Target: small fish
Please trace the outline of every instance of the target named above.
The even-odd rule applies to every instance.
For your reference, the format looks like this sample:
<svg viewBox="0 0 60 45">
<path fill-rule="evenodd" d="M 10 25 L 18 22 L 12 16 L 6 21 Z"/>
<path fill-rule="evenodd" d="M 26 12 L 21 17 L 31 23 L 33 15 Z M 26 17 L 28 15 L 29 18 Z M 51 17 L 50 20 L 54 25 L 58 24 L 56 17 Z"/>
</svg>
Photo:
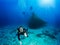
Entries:
<svg viewBox="0 0 60 45">
<path fill-rule="evenodd" d="M 31 10 L 34 8 L 31 6 L 30 9 Z"/>
<path fill-rule="evenodd" d="M 34 32 L 28 32 L 28 34 L 34 34 Z"/>
<path fill-rule="evenodd" d="M 25 15 L 25 12 L 22 12 L 23 15 Z"/>
<path fill-rule="evenodd" d="M 14 43 L 16 40 L 13 40 Z"/>
</svg>

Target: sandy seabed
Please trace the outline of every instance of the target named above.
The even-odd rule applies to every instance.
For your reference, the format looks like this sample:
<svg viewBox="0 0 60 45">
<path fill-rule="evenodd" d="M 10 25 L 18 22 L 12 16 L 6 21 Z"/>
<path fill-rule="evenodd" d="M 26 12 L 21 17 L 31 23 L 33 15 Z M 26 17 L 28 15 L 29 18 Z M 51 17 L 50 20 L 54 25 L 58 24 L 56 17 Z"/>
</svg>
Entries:
<svg viewBox="0 0 60 45">
<path fill-rule="evenodd" d="M 46 27 L 38 29 L 33 30 L 35 29 L 29 29 L 28 32 L 28 37 L 26 38 L 27 37 L 21 38 L 22 44 L 23 45 L 60 45 L 59 42 L 60 44 L 60 33 L 59 31 L 57 35 L 54 35 L 53 31 L 54 33 L 54 28 L 51 26 L 46 26 Z M 20 45 L 20 41 L 18 39 L 16 34 L 17 34 L 16 28 L 18 27 L 16 26 L 10 26 L 2 28 L 0 30 L 0 45 Z M 53 38 L 47 35 L 43 34 L 43 32 L 45 32 L 53 35 L 57 38 Z M 43 35 L 38 35 L 41 34 Z"/>
</svg>

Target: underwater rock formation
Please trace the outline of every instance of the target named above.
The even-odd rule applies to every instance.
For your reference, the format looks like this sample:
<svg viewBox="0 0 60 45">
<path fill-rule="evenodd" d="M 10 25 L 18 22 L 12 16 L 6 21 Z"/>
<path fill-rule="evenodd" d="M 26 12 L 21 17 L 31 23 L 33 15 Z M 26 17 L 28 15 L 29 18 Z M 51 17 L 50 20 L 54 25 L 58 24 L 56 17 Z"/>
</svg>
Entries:
<svg viewBox="0 0 60 45">
<path fill-rule="evenodd" d="M 54 29 L 54 30 L 53 34 L 56 35 L 58 35 L 60 33 L 60 29 Z"/>
<path fill-rule="evenodd" d="M 52 34 L 49 34 L 45 33 L 43 34 L 51 38 L 52 39 L 56 39 L 56 36 Z"/>
<path fill-rule="evenodd" d="M 43 35 L 50 37 L 52 39 L 56 39 L 56 36 L 52 34 L 46 33 L 44 33 L 40 34 L 40 33 L 35 36 L 40 37 Z"/>
<path fill-rule="evenodd" d="M 40 34 L 35 35 L 40 38 L 42 34 L 38 33 Z"/>
<path fill-rule="evenodd" d="M 35 29 L 40 28 L 44 26 L 45 26 L 46 22 L 36 16 L 35 13 L 32 13 L 32 15 L 28 23 L 28 27 L 32 29 Z"/>
</svg>

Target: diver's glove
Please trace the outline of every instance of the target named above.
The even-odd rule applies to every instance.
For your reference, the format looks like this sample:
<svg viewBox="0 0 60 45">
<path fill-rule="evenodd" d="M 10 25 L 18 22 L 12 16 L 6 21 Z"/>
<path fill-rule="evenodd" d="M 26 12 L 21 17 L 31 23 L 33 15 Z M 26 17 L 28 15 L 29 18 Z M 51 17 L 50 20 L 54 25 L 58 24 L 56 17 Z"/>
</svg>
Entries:
<svg viewBox="0 0 60 45">
<path fill-rule="evenodd" d="M 27 37 L 28 37 L 27 33 L 24 33 L 24 36 Z"/>
</svg>

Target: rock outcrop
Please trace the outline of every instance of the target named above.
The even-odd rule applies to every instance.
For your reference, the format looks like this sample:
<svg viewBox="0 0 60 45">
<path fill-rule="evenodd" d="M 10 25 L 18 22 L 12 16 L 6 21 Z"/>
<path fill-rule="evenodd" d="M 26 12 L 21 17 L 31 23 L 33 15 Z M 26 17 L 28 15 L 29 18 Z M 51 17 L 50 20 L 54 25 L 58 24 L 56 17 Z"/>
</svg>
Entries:
<svg viewBox="0 0 60 45">
<path fill-rule="evenodd" d="M 32 15 L 28 23 L 28 27 L 32 29 L 35 29 L 40 28 L 44 26 L 45 26 L 46 22 L 36 16 L 35 13 L 32 13 Z"/>
</svg>

